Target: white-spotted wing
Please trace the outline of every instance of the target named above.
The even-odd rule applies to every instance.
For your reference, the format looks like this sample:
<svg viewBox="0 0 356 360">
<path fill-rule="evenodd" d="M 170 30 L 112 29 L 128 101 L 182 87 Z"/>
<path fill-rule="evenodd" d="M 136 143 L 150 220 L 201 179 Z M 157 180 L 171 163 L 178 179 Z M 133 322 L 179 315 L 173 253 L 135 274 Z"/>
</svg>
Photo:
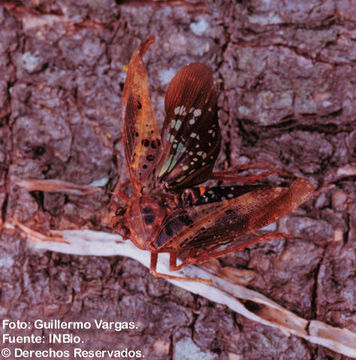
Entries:
<svg viewBox="0 0 356 360">
<path fill-rule="evenodd" d="M 165 98 L 165 119 L 162 131 L 162 139 L 163 145 L 162 154 L 156 172 L 157 180 L 164 183 L 166 188 L 173 191 L 189 187 L 202 183 L 210 177 L 220 149 L 221 137 L 217 115 L 216 92 L 211 69 L 205 65 L 198 63 L 193 63 L 182 68 L 175 76 L 170 83 Z"/>
</svg>

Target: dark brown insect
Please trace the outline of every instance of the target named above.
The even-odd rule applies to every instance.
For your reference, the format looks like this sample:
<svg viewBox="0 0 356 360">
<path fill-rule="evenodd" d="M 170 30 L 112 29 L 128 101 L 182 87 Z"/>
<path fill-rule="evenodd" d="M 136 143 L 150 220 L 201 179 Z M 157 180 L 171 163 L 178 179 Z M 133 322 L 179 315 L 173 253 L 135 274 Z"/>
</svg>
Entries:
<svg viewBox="0 0 356 360">
<path fill-rule="evenodd" d="M 186 66 L 177 73 L 170 83 L 165 96 L 165 119 L 162 131 L 159 131 L 149 95 L 147 75 L 142 57 L 155 38 L 151 36 L 138 47 L 129 64 L 122 103 L 123 139 L 125 154 L 134 195 L 128 200 L 126 208 L 118 211 L 112 222 L 113 228 L 131 239 L 136 246 L 151 252 L 151 262 L 150 271 L 156 276 L 173 279 L 188 279 L 156 272 L 157 253 L 166 252 L 170 253 L 170 268 L 176 270 L 193 263 L 200 263 L 210 258 L 220 256 L 232 251 L 243 249 L 253 243 L 284 235 L 278 233 L 261 236 L 249 241 L 239 241 L 239 237 L 259 229 L 286 215 L 310 197 L 314 190 L 310 182 L 300 178 L 294 181 L 290 187 L 263 187 L 259 185 L 215 187 L 195 187 L 211 178 L 228 179 L 236 179 L 225 174 L 213 173 L 213 168 L 220 149 L 221 137 L 218 121 L 216 93 L 211 70 L 203 64 L 195 63 Z M 221 250 L 220 248 L 236 240 L 238 244 Z M 183 261 L 177 266 L 177 256 Z"/>
</svg>

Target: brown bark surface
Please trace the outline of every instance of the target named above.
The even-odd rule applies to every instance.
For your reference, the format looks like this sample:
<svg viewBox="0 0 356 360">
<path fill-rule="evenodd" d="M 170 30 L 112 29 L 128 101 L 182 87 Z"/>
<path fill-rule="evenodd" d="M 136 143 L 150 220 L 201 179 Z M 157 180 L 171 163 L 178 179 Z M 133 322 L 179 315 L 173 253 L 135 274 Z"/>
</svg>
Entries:
<svg viewBox="0 0 356 360">
<path fill-rule="evenodd" d="M 141 41 L 153 33 L 157 40 L 145 56 L 151 87 L 151 95 L 160 126 L 163 121 L 163 99 L 169 80 L 181 67 L 191 62 L 202 62 L 212 67 L 219 92 L 219 117 L 223 136 L 222 147 L 216 168 L 223 169 L 246 163 L 267 162 L 282 170 L 310 179 L 317 188 L 327 184 L 333 184 L 283 220 L 284 227 L 302 239 L 276 240 L 224 257 L 221 261 L 224 265 L 244 268 L 249 275 L 249 285 L 300 316 L 356 331 L 356 70 L 356 3 L 350 0 L 274 1 L 153 1 L 126 1 L 24 0 L 15 2 L 0 1 L 0 206 L 2 223 L 14 219 L 36 230 L 85 228 L 110 231 L 103 223 L 114 185 L 127 179 L 121 140 L 121 97 L 129 59 Z M 31 321 L 40 318 L 68 321 L 134 321 L 138 329 L 117 331 L 92 330 L 79 332 L 86 349 L 140 349 L 147 359 L 347 359 L 341 355 L 241 317 L 228 309 L 186 292 L 150 275 L 146 269 L 134 261 L 126 258 L 79 257 L 49 252 L 39 253 L 28 247 L 20 232 L 2 228 L 0 239 L 0 319 Z M 97 193 L 86 196 L 35 191 L 29 192 L 16 185 L 16 181 L 23 178 L 58 179 L 84 185 L 101 180 L 105 185 Z M 25 344 L 22 349 L 48 349 L 48 344 Z M 45 335 L 52 331 L 31 330 L 28 334 Z M 53 349 L 73 349 L 73 344 L 63 344 Z"/>
</svg>

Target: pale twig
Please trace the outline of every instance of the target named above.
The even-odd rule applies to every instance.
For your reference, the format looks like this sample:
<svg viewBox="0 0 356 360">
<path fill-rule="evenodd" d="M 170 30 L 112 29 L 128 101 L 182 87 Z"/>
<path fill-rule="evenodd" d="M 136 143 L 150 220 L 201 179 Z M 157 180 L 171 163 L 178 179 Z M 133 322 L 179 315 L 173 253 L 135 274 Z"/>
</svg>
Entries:
<svg viewBox="0 0 356 360">
<path fill-rule="evenodd" d="M 234 311 L 254 321 L 277 328 L 287 335 L 294 335 L 305 339 L 310 342 L 324 346 L 334 351 L 356 359 L 356 333 L 346 329 L 337 328 L 317 320 L 307 320 L 296 315 L 265 296 L 257 292 L 236 284 L 231 281 L 216 276 L 212 273 L 196 266 L 188 266 L 179 271 L 169 271 L 169 254 L 160 254 L 158 271 L 169 274 L 195 278 L 198 277 L 212 280 L 212 285 L 196 282 L 184 282 L 173 280 L 167 280 L 177 286 L 217 303 L 224 304 Z M 118 255 L 133 258 L 148 268 L 150 264 L 150 253 L 137 248 L 129 241 L 123 241 L 120 235 L 86 230 L 74 230 L 56 231 L 64 240 L 60 242 L 44 240 L 40 235 L 36 240 L 36 232 L 30 232 L 22 225 L 16 224 L 31 237 L 30 245 L 37 249 L 48 250 L 69 254 L 83 255 L 112 256 Z M 243 303 L 247 301 L 255 304 L 247 308 Z"/>
</svg>

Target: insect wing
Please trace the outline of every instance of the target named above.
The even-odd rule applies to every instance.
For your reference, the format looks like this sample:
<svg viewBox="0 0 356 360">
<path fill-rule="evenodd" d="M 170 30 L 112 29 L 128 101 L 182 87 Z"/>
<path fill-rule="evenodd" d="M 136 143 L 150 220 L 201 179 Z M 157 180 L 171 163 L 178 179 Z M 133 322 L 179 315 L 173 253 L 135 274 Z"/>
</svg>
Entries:
<svg viewBox="0 0 356 360">
<path fill-rule="evenodd" d="M 217 115 L 216 92 L 213 81 L 211 69 L 205 65 L 197 63 L 193 63 L 182 68 L 171 81 L 167 90 L 165 100 L 165 119 L 162 131 L 163 151 L 156 173 L 159 182 L 163 182 L 169 190 L 178 190 L 200 184 L 209 178 L 220 149 L 221 138 Z"/>
<path fill-rule="evenodd" d="M 193 207 L 186 209 L 177 210 L 167 217 L 163 223 L 159 234 L 153 243 L 154 247 L 159 251 L 167 249 L 178 251 L 193 249 L 198 249 L 196 256 L 202 251 L 228 243 L 234 240 L 239 236 L 246 234 L 272 223 L 284 216 L 296 208 L 310 197 L 315 189 L 309 181 L 299 178 L 289 188 L 277 187 L 252 191 L 231 200 L 226 200 Z"/>
<path fill-rule="evenodd" d="M 147 74 L 142 57 L 149 47 L 154 41 L 154 37 L 152 36 L 143 42 L 135 52 L 130 61 L 126 78 L 122 103 L 123 139 L 126 160 L 128 165 L 132 184 L 135 192 L 139 192 L 143 186 L 147 186 L 151 180 L 152 173 L 160 156 L 161 137 L 150 99 Z"/>
</svg>

